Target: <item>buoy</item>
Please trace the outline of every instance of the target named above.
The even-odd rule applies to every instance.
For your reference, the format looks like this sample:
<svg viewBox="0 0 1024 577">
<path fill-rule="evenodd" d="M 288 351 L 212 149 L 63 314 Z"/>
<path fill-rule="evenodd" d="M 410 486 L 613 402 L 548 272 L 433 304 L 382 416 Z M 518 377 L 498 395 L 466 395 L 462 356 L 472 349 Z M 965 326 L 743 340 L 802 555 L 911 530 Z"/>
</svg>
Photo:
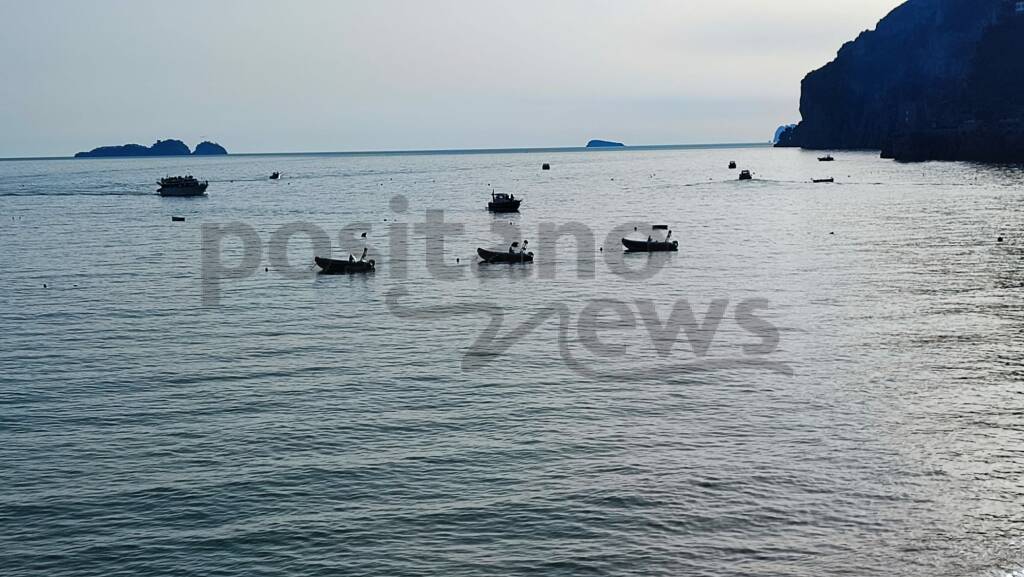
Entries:
<svg viewBox="0 0 1024 577">
<path fill-rule="evenodd" d="M 461 261 L 461 259 L 459 258 L 456 259 L 457 264 L 459 264 Z"/>
<path fill-rule="evenodd" d="M 998 236 L 997 242 L 1002 243 L 1004 242 L 1004 239 L 1001 235 L 999 238 Z"/>
<path fill-rule="evenodd" d="M 367 236 L 367 232 L 366 234 L 365 232 L 361 234 L 361 238 L 366 238 Z"/>
<path fill-rule="evenodd" d="M 269 272 L 269 268 L 267 267 L 265 267 L 265 272 Z"/>
<path fill-rule="evenodd" d="M 44 283 L 43 286 L 44 289 L 47 288 L 47 284 Z"/>
</svg>

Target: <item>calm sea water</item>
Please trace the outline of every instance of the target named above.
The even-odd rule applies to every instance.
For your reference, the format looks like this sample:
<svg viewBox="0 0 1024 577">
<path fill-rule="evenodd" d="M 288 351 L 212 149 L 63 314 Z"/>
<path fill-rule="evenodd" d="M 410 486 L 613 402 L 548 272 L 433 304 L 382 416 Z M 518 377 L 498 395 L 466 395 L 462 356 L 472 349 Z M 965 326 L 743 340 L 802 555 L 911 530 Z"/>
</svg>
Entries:
<svg viewBox="0 0 1024 577">
<path fill-rule="evenodd" d="M 830 165 L 801 150 L 735 149 L 362 156 L 303 156 L 0 162 L 0 573 L 7 575 L 791 575 L 1010 576 L 1024 568 L 1024 238 L 1024 169 L 953 163 L 895 164 L 866 153 L 843 153 Z M 379 269 L 371 276 L 319 277 L 309 265 L 316 249 L 304 234 L 282 235 L 300 229 L 324 232 L 336 257 L 368 248 Z M 615 229 L 633 222 L 672 225 L 680 253 L 650 256 L 622 255 Z M 475 248 L 506 248 L 510 238 L 529 238 L 538 262 L 528 266 L 477 266 Z M 164 199 L 155 195 L 155 179 L 188 171 L 212 182 L 206 199 Z M 494 217 L 482 209 L 492 187 L 525 198 L 521 215 Z M 228 237 L 211 244 L 211 225 L 250 226 L 259 243 Z M 578 233 L 542 250 L 543 227 L 575 227 Z M 740 184 L 727 161 L 755 170 L 758 180 Z M 641 311 L 651 309 L 679 335 L 657 331 Z M 760 325 L 743 324 L 743 307 L 755 306 Z M 214 264 L 236 272 L 212 279 Z M 691 306 L 695 318 L 668 319 Z M 699 356 L 686 335 L 708 346 Z M 808 183 L 831 175 L 834 185 Z"/>
</svg>

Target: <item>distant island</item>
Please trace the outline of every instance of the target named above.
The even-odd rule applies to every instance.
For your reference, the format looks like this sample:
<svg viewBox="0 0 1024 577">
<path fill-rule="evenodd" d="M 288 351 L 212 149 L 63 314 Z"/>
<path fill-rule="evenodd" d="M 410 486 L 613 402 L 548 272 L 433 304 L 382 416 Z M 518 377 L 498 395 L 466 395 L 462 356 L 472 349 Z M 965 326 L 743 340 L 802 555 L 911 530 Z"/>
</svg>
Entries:
<svg viewBox="0 0 1024 577">
<path fill-rule="evenodd" d="M 1024 55 L 1024 2 L 1005 0 L 911 0 L 897 7 L 877 25 L 840 49 L 835 60 L 803 79 L 800 106 L 802 122 L 781 134 L 777 146 L 813 149 L 880 149 L 883 157 L 904 161 L 957 160 L 996 162 L 1024 162 Z"/>
<path fill-rule="evenodd" d="M 623 147 L 626 146 L 622 143 L 610 141 L 600 140 L 590 140 L 585 148 L 608 148 Z"/>
<path fill-rule="evenodd" d="M 80 152 L 75 154 L 75 158 L 143 157 L 188 156 L 195 155 L 199 156 L 220 155 L 229 154 L 225 148 L 216 143 L 205 141 L 197 145 L 194 153 L 183 141 L 171 139 L 168 140 L 159 140 L 149 147 L 137 144 L 127 144 L 119 146 L 103 146 L 87 152 Z"/>
</svg>

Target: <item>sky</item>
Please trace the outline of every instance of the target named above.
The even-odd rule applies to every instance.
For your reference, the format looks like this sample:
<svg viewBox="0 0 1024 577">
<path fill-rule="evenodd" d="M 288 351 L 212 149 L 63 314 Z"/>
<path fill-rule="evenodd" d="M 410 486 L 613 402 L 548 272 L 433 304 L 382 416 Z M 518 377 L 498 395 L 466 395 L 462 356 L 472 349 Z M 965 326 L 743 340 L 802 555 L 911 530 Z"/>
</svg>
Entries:
<svg viewBox="0 0 1024 577">
<path fill-rule="evenodd" d="M 193 146 L 204 138 L 219 142 L 233 152 L 285 152 L 581 146 L 594 137 L 639 145 L 768 141 L 777 126 L 799 120 L 800 80 L 832 59 L 842 44 L 869 28 L 901 2 L 897 0 L 610 0 L 281 0 L 0 0 L 0 157 L 63 156 L 98 146 L 178 137 Z"/>
</svg>

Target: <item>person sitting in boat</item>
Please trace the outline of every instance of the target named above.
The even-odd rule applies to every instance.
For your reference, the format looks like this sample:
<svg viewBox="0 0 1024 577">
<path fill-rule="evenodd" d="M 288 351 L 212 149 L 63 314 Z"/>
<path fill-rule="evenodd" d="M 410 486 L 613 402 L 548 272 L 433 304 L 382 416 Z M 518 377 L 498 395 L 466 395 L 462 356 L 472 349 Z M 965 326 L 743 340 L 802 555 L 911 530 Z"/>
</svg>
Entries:
<svg viewBox="0 0 1024 577">
<path fill-rule="evenodd" d="M 509 251 L 508 251 L 510 255 L 514 255 L 515 253 L 515 249 L 519 246 L 519 242 L 513 242 L 510 246 Z"/>
<path fill-rule="evenodd" d="M 368 250 L 365 246 L 361 256 L 359 260 L 361 262 L 365 262 Z"/>
<path fill-rule="evenodd" d="M 354 255 L 350 253 L 349 257 L 349 261 L 350 263 L 355 262 L 355 260 Z"/>
<path fill-rule="evenodd" d="M 526 255 L 527 251 L 528 240 L 524 239 L 519 254 L 522 255 Z"/>
</svg>

